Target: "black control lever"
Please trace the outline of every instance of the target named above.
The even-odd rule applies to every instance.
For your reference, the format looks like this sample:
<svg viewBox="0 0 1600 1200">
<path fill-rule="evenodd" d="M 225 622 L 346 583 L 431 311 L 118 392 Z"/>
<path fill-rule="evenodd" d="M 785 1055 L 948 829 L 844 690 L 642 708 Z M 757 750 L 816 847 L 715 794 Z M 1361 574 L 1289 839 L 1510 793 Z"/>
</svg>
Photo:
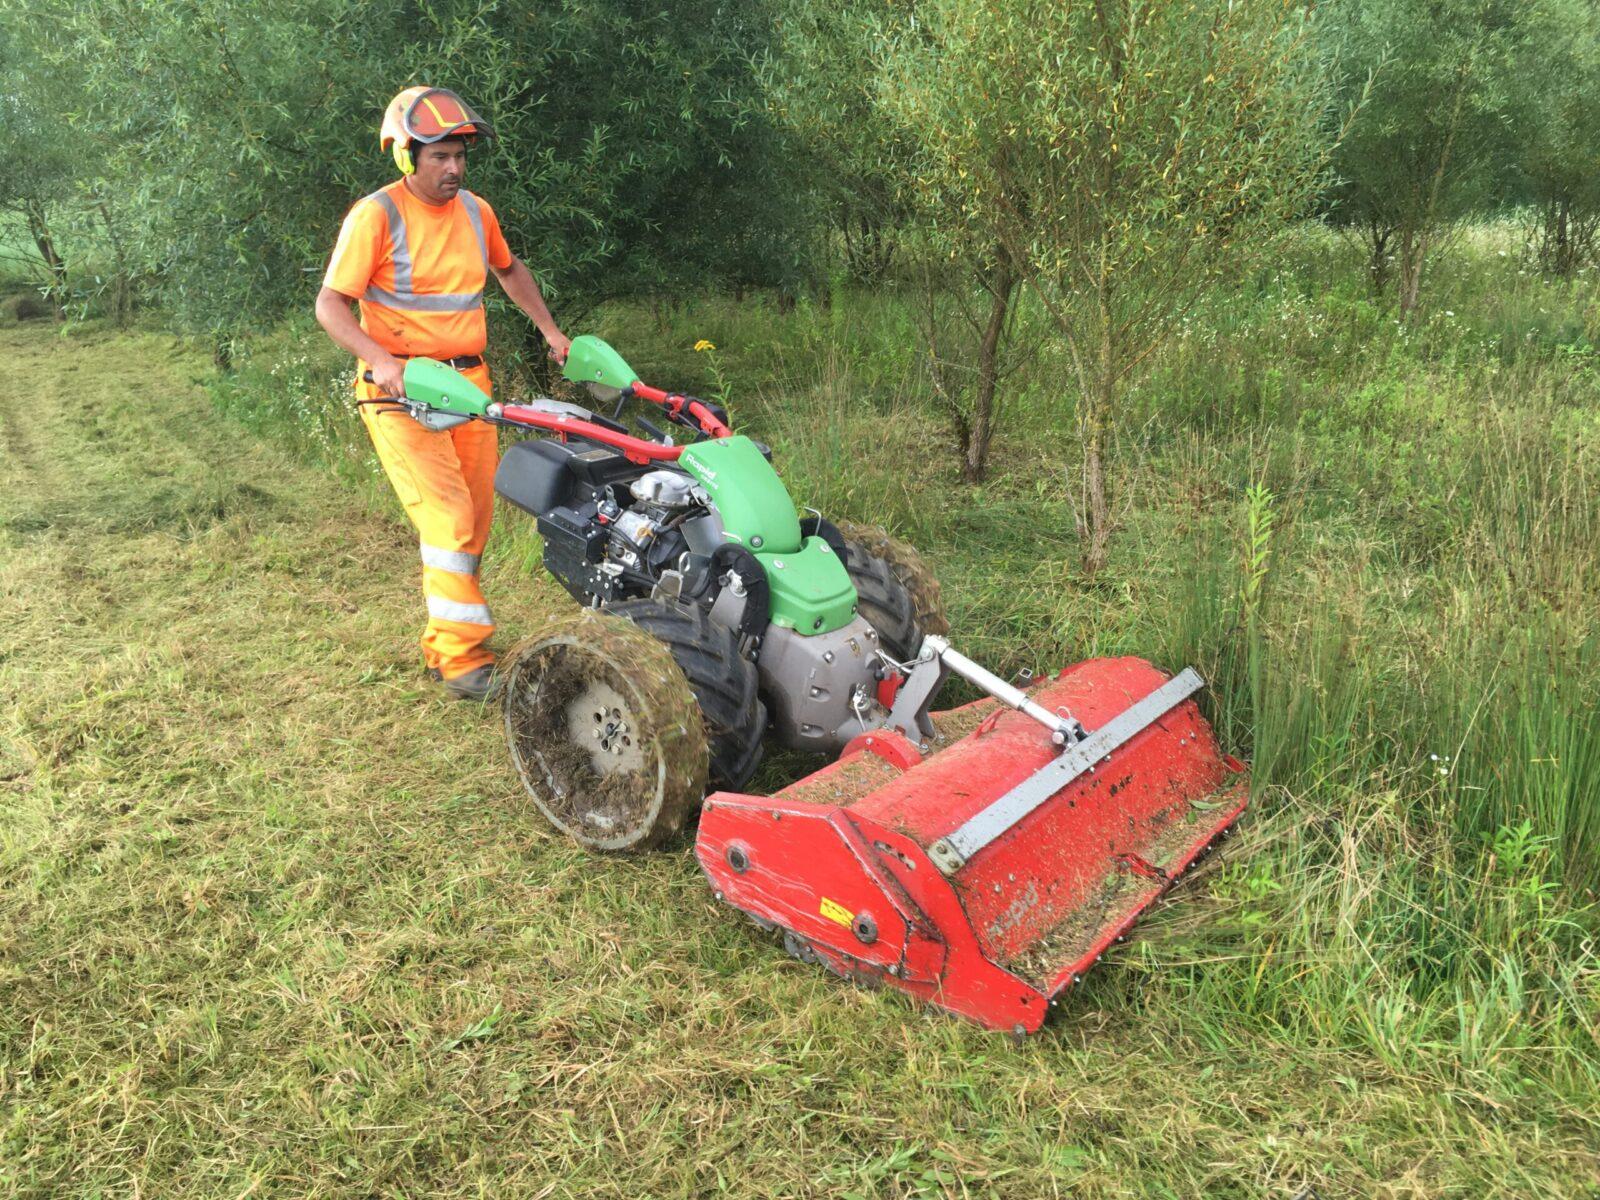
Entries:
<svg viewBox="0 0 1600 1200">
<path fill-rule="evenodd" d="M 633 398 L 634 393 L 631 385 L 620 391 L 610 419 L 614 422 L 620 421 L 623 410 L 628 401 Z"/>
</svg>

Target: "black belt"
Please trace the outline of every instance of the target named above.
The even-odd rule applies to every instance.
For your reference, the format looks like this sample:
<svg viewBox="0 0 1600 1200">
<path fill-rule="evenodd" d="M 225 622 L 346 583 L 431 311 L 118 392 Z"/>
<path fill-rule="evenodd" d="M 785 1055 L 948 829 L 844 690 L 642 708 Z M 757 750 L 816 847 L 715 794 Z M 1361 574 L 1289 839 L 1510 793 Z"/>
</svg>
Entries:
<svg viewBox="0 0 1600 1200">
<path fill-rule="evenodd" d="M 457 370 L 470 370 L 484 365 L 482 357 L 477 355 L 465 355 L 452 358 L 436 360 Z M 396 357 L 402 360 L 421 356 L 397 355 Z"/>
</svg>

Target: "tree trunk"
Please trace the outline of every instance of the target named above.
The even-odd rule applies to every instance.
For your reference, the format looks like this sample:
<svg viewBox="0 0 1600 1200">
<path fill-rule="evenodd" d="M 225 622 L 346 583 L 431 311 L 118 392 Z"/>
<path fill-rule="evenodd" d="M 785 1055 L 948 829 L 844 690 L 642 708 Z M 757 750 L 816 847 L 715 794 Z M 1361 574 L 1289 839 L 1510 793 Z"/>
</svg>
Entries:
<svg viewBox="0 0 1600 1200">
<path fill-rule="evenodd" d="M 51 275 L 51 283 L 47 290 L 47 295 L 55 307 L 57 320 L 63 322 L 66 318 L 65 300 L 68 294 L 68 282 L 66 264 L 55 248 L 47 220 L 47 214 L 43 204 L 35 200 L 28 200 L 25 207 L 26 221 L 39 253 Z"/>
<path fill-rule="evenodd" d="M 1093 579 L 1105 567 L 1108 556 L 1109 534 L 1109 508 L 1106 494 L 1104 460 L 1105 422 L 1110 402 L 1108 387 L 1098 396 L 1088 397 L 1089 409 L 1087 414 L 1084 449 L 1085 493 L 1088 536 L 1083 558 L 1083 569 L 1086 577 Z"/>
<path fill-rule="evenodd" d="M 1575 273 L 1578 263 L 1578 243 L 1573 226 L 1571 203 L 1564 198 L 1553 201 L 1546 209 L 1545 220 L 1543 264 L 1546 270 L 1563 279 L 1570 279 Z"/>
<path fill-rule="evenodd" d="M 1099 317 L 1099 344 L 1096 348 L 1092 384 L 1085 392 L 1084 493 L 1088 536 L 1083 559 L 1083 571 L 1088 578 L 1094 578 L 1107 564 L 1110 527 L 1110 515 L 1106 487 L 1104 457 L 1107 428 L 1115 397 L 1116 380 L 1113 338 L 1113 315 L 1103 285 Z"/>
<path fill-rule="evenodd" d="M 885 222 L 876 213 L 863 211 L 843 217 L 839 222 L 844 246 L 846 271 L 852 281 L 875 286 L 885 277 L 894 256 L 895 246 L 892 233 L 885 228 Z"/>
<path fill-rule="evenodd" d="M 1368 266 L 1370 280 L 1375 295 L 1381 298 L 1387 294 L 1389 278 L 1389 253 L 1393 230 L 1372 224 L 1368 229 L 1367 241 L 1370 251 Z"/>
<path fill-rule="evenodd" d="M 97 201 L 97 208 L 113 251 L 112 318 L 117 327 L 124 327 L 131 313 L 130 282 L 123 243 L 115 227 L 105 200 L 102 196 Z"/>
<path fill-rule="evenodd" d="M 1404 230 L 1401 235 L 1399 251 L 1399 288 L 1398 305 L 1400 318 L 1405 321 L 1413 320 L 1419 308 L 1421 284 L 1425 265 L 1428 239 L 1425 232 L 1413 230 Z"/>
<path fill-rule="evenodd" d="M 989 450 L 996 420 L 995 395 L 998 381 L 1001 344 L 1017 284 L 1016 272 L 1009 256 L 1003 248 L 999 248 L 986 285 L 991 297 L 990 314 L 979 345 L 978 377 L 972 415 L 965 431 L 962 476 L 969 483 L 981 482 L 986 473 Z"/>
</svg>

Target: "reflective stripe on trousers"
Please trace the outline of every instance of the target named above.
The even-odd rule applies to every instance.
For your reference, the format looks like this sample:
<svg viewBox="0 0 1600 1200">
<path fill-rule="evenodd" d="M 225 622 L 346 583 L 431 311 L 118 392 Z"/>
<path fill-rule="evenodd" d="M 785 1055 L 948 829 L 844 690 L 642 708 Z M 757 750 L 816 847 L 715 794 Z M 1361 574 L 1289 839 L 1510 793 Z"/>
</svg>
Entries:
<svg viewBox="0 0 1600 1200">
<path fill-rule="evenodd" d="M 439 620 L 493 627 L 494 623 L 489 606 L 482 601 L 478 578 L 481 555 L 464 551 L 442 549 L 423 542 L 420 547 L 424 573 L 424 589 L 429 616 Z"/>
<path fill-rule="evenodd" d="M 412 311 L 472 311 L 482 306 L 482 291 L 467 293 L 415 293 L 413 282 L 413 265 L 410 253 L 405 222 L 399 207 L 387 192 L 381 190 L 368 197 L 384 209 L 387 219 L 391 255 L 394 271 L 394 287 L 392 291 L 370 284 L 362 299 L 391 308 Z M 487 273 L 488 268 L 487 249 L 481 209 L 477 198 L 463 189 L 457 197 L 466 213 L 477 240 Z"/>
<path fill-rule="evenodd" d="M 439 548 L 422 541 L 420 545 L 420 554 L 423 565 L 458 574 L 477 575 L 481 558 L 478 554 Z"/>
<path fill-rule="evenodd" d="M 427 599 L 427 607 L 430 617 L 465 624 L 472 624 L 493 627 L 492 613 L 486 604 L 453 601 L 430 595 Z"/>
</svg>

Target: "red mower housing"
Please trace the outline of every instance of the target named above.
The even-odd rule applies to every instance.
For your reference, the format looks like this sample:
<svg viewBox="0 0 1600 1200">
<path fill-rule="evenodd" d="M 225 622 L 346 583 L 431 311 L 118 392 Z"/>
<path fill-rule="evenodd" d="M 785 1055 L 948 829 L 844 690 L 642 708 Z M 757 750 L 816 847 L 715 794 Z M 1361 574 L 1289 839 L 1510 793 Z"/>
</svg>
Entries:
<svg viewBox="0 0 1600 1200">
<path fill-rule="evenodd" d="M 783 935 L 791 952 L 856 980 L 889 985 L 999 1031 L 1034 1032 L 1041 1026 L 1054 999 L 1077 981 L 1238 817 L 1248 802 L 1245 765 L 1223 754 L 1191 695 L 1202 685 L 1192 670 L 1172 679 L 1141 658 L 1117 658 L 1079 663 L 1029 694 L 1044 709 L 1068 709 L 1089 736 L 1062 749 L 1039 721 L 987 699 L 933 716 L 940 737 L 920 746 L 898 733 L 878 732 L 858 737 L 838 760 L 770 797 L 717 792 L 704 803 L 695 852 L 718 897 Z"/>
</svg>

